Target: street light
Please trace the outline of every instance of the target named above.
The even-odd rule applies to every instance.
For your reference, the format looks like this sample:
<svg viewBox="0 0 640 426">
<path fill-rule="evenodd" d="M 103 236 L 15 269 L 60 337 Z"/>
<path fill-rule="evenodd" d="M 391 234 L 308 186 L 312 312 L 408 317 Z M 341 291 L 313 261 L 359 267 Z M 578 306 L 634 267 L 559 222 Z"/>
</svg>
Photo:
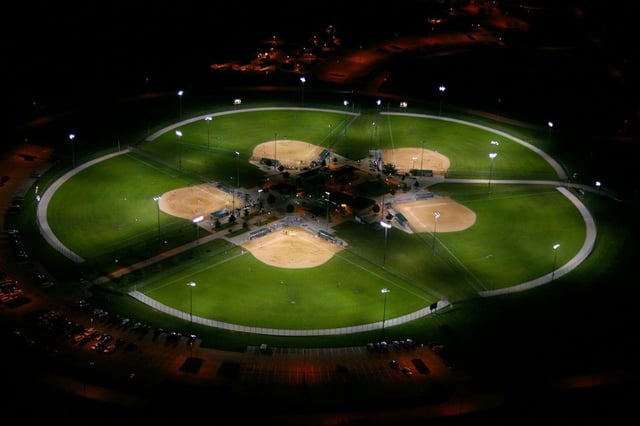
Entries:
<svg viewBox="0 0 640 426">
<path fill-rule="evenodd" d="M 176 139 L 178 153 L 179 169 L 181 169 L 181 155 L 180 138 L 181 138 L 183 134 L 182 134 L 181 130 L 176 130 L 175 133 L 177 138 Z"/>
<path fill-rule="evenodd" d="M 72 156 L 72 168 L 75 168 L 75 152 L 74 143 L 75 135 L 74 133 L 70 133 L 69 136 L 68 135 L 71 144 Z"/>
<path fill-rule="evenodd" d="M 381 288 L 381 292 L 384 296 L 383 309 L 382 328 L 382 337 L 384 337 L 384 331 L 386 316 L 386 312 L 387 294 L 391 291 L 387 288 L 383 288 L 382 290 Z"/>
<path fill-rule="evenodd" d="M 305 75 L 300 77 L 301 87 L 301 106 L 305 107 L 304 106 L 304 84 L 306 81 Z"/>
<path fill-rule="evenodd" d="M 383 267 L 386 263 L 386 255 L 387 247 L 388 231 L 392 226 L 392 225 L 384 221 L 380 221 L 380 225 L 384 228 L 385 232 L 384 231 L 384 236 L 383 257 Z"/>
<path fill-rule="evenodd" d="M 187 287 L 188 285 L 190 289 L 190 327 L 192 326 L 193 320 L 193 288 L 196 287 L 196 283 L 192 281 L 191 281 L 187 283 Z"/>
<path fill-rule="evenodd" d="M 495 152 L 491 152 L 490 154 L 489 152 L 490 164 L 490 173 L 488 183 L 488 192 L 491 192 L 491 182 L 492 178 L 493 170 L 494 159 L 497 157 L 497 153 Z"/>
<path fill-rule="evenodd" d="M 184 93 L 184 91 L 182 90 L 178 90 L 177 92 L 179 103 L 179 120 L 183 119 L 182 118 L 182 97 Z"/>
<path fill-rule="evenodd" d="M 196 252 L 197 254 L 196 248 L 198 244 L 199 236 L 199 227 L 200 229 L 199 223 L 203 221 L 204 220 L 204 216 L 200 215 L 201 216 L 194 217 L 192 220 L 192 221 L 195 225 L 196 229 L 196 240 L 194 246 L 194 252 Z"/>
<path fill-rule="evenodd" d="M 433 212 L 434 218 L 434 223 L 433 242 L 433 251 L 435 251 L 436 239 L 436 233 L 437 223 L 440 216 L 441 215 L 439 211 L 437 210 Z"/>
<path fill-rule="evenodd" d="M 556 266 L 557 258 L 557 253 L 560 246 L 561 245 L 557 243 L 553 245 L 554 255 L 553 266 L 552 270 L 551 281 L 555 280 L 554 279 Z"/>
<path fill-rule="evenodd" d="M 206 115 L 205 120 L 207 123 L 207 134 L 208 150 L 210 150 L 210 124 L 212 120 L 212 118 L 211 116 L 207 116 Z"/>
<path fill-rule="evenodd" d="M 157 225 L 158 235 L 158 239 L 160 239 L 160 215 L 159 202 L 161 198 L 161 196 L 154 196 L 153 199 L 156 203 L 157 209 Z"/>
<path fill-rule="evenodd" d="M 327 232 L 329 229 L 329 214 L 330 196 L 330 192 L 326 191 L 325 190 L 326 200 L 327 200 L 326 205 L 326 224 Z"/>
<path fill-rule="evenodd" d="M 442 115 L 442 108 L 444 93 L 446 89 L 447 88 L 443 85 L 440 85 L 438 89 L 441 95 L 440 98 L 439 115 Z"/>
</svg>

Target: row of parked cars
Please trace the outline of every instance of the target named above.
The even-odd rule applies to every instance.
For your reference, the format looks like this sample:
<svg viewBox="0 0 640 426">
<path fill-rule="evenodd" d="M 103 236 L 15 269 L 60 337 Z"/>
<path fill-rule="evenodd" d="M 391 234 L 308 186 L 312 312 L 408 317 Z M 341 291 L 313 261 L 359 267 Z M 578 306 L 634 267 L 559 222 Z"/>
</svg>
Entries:
<svg viewBox="0 0 640 426">
<path fill-rule="evenodd" d="M 403 340 L 393 340 L 390 344 L 386 341 L 382 341 L 373 343 L 367 343 L 366 347 L 368 351 L 373 352 L 387 352 L 391 347 L 395 350 L 410 349 L 415 347 L 415 343 L 411 338 Z"/>
</svg>

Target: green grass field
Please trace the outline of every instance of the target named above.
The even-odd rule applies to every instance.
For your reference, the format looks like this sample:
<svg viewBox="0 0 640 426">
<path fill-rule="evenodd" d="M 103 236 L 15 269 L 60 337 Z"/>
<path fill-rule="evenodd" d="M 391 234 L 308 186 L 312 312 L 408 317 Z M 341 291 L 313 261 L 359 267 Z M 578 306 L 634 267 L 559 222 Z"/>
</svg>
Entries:
<svg viewBox="0 0 640 426">
<path fill-rule="evenodd" d="M 192 295 L 194 316 L 250 327 L 282 329 L 324 329 L 376 323 L 381 320 L 382 288 L 390 289 L 386 311 L 387 319 L 408 315 L 441 299 L 455 303 L 475 298 L 480 291 L 504 288 L 542 276 L 571 258 L 582 245 L 585 235 L 584 224 L 575 207 L 551 185 L 505 185 L 495 182 L 490 193 L 486 184 L 435 184 L 429 190 L 450 197 L 477 213 L 477 224 L 463 231 L 438 234 L 436 243 L 432 234 L 409 234 L 392 228 L 385 248 L 380 226 L 348 222 L 334 228 L 337 235 L 350 245 L 325 265 L 302 270 L 275 268 L 259 262 L 249 252 L 241 255 L 239 248 L 219 240 L 199 248 L 195 259 L 193 253 L 158 264 L 109 284 L 116 291 L 138 290 L 162 304 L 187 313 Z M 553 168 L 537 154 L 513 141 L 510 135 L 460 123 L 417 116 L 367 114 L 347 115 L 341 112 L 282 109 L 215 114 L 210 122 L 201 117 L 169 128 L 137 146 L 135 151 L 106 160 L 76 174 L 54 194 L 47 213 L 52 230 L 66 246 L 86 259 L 87 269 L 102 272 L 149 257 L 163 249 L 194 241 L 193 224 L 158 211 L 153 197 L 169 190 L 209 181 L 224 181 L 237 172 L 244 187 L 260 186 L 264 181 L 263 173 L 246 161 L 236 162 L 235 152 L 247 159 L 255 145 L 276 138 L 300 140 L 326 147 L 351 158 L 366 158 L 372 148 L 426 147 L 450 157 L 453 176 L 487 179 L 489 167 L 488 151 L 499 150 L 494 178 L 556 179 Z M 551 247 L 559 241 L 563 245 L 555 260 Z M 185 285 L 192 280 L 198 285 L 191 290 Z M 179 127 L 183 136 L 174 134 Z"/>
</svg>

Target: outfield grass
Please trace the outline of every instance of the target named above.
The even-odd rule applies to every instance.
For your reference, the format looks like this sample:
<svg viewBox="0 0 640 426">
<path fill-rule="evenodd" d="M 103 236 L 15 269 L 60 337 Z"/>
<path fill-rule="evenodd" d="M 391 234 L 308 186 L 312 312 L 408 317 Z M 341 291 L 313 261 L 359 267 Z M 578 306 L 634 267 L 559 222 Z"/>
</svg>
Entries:
<svg viewBox="0 0 640 426">
<path fill-rule="evenodd" d="M 349 248 L 324 265 L 300 271 L 267 266 L 228 244 L 207 246 L 198 258 L 155 266 L 112 285 L 120 291 L 136 289 L 169 306 L 186 312 L 190 307 L 188 281 L 195 281 L 193 315 L 238 324 L 271 328 L 319 329 L 380 322 L 383 299 L 379 289 L 390 288 L 386 314 L 389 319 L 421 309 L 440 299 L 456 302 L 475 298 L 478 291 L 505 288 L 550 273 L 554 261 L 553 244 L 560 243 L 562 248 L 557 254 L 557 267 L 575 255 L 585 239 L 584 222 L 574 206 L 551 186 L 495 184 L 489 194 L 486 184 L 436 184 L 429 189 L 439 194 L 450 196 L 478 214 L 477 224 L 467 230 L 438 234 L 434 249 L 432 234 L 408 234 L 392 228 L 385 248 L 380 226 L 346 223 L 335 227 L 336 234 L 349 243 Z M 489 170 L 488 151 L 499 151 L 494 170 L 496 178 L 556 179 L 553 168 L 538 155 L 503 135 L 468 125 L 423 117 L 384 116 L 369 114 L 348 117 L 350 125 L 344 134 L 345 112 L 285 110 L 242 111 L 214 116 L 210 123 L 201 118 L 168 129 L 158 137 L 138 145 L 141 154 L 124 154 L 77 173 L 54 194 L 48 212 L 49 224 L 62 242 L 90 262 L 104 256 L 127 257 L 127 248 L 155 240 L 158 230 L 157 207 L 152 197 L 169 190 L 211 180 L 226 181 L 237 172 L 244 188 L 262 185 L 263 173 L 246 161 L 236 163 L 234 152 L 240 152 L 240 158 L 248 158 L 254 145 L 277 138 L 300 140 L 327 147 L 352 158 L 365 158 L 371 148 L 376 148 L 426 147 L 450 157 L 454 176 L 486 178 Z M 189 222 L 160 213 L 160 239 L 191 241 Z M 179 139 L 173 131 L 179 127 L 184 134 Z M 491 145 L 490 140 L 499 140 L 500 146 Z M 386 265 L 381 263 L 386 250 Z"/>
</svg>

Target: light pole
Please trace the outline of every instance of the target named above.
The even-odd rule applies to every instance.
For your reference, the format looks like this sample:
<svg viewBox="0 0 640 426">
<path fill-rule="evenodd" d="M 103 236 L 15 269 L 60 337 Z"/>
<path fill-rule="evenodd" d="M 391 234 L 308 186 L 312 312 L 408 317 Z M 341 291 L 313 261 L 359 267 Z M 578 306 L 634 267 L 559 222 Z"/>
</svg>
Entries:
<svg viewBox="0 0 640 426">
<path fill-rule="evenodd" d="M 392 225 L 384 221 L 380 221 L 380 225 L 384 228 L 384 236 L 383 257 L 383 266 L 386 265 L 386 255 L 387 249 L 388 231 L 392 226 Z"/>
<path fill-rule="evenodd" d="M 211 116 L 207 116 L 206 115 L 205 120 L 207 123 L 207 136 L 208 150 L 210 150 L 210 124 L 212 120 L 212 118 Z"/>
<path fill-rule="evenodd" d="M 190 328 L 191 328 L 193 321 L 193 288 L 196 287 L 196 283 L 192 281 L 191 281 L 187 283 L 187 287 L 188 285 L 190 289 Z"/>
<path fill-rule="evenodd" d="M 554 279 L 556 266 L 557 258 L 557 253 L 560 246 L 561 245 L 557 243 L 553 245 L 554 255 L 553 266 L 552 270 L 551 281 L 555 280 Z"/>
<path fill-rule="evenodd" d="M 160 215 L 159 202 L 161 198 L 161 196 L 154 196 L 153 199 L 156 203 L 157 209 L 157 223 L 158 239 L 160 239 Z"/>
<path fill-rule="evenodd" d="M 386 316 L 386 312 L 387 294 L 391 291 L 387 288 L 383 288 L 382 290 L 381 288 L 381 292 L 384 296 L 383 307 L 382 329 L 382 337 L 384 337 L 384 332 Z"/>
<path fill-rule="evenodd" d="M 204 216 L 200 215 L 201 216 L 194 217 L 191 221 L 195 224 L 196 230 L 196 238 L 194 246 L 194 251 L 197 255 L 197 248 L 199 237 L 199 231 L 200 225 L 198 224 L 204 220 Z"/>
<path fill-rule="evenodd" d="M 344 135 L 346 136 L 347 131 L 348 115 L 348 109 L 349 101 L 344 99 L 343 104 L 345 108 L 345 120 Z"/>
<path fill-rule="evenodd" d="M 440 100 L 439 111 L 439 115 L 442 115 L 442 109 L 444 93 L 446 89 L 446 86 L 442 85 L 440 85 L 438 89 L 440 93 Z"/>
<path fill-rule="evenodd" d="M 327 232 L 329 229 L 329 214 L 330 196 L 330 192 L 326 191 L 325 190 L 326 200 L 326 226 Z"/>
<path fill-rule="evenodd" d="M 371 125 L 372 125 L 371 129 L 370 144 L 370 150 L 374 149 L 373 148 L 373 142 L 375 138 L 377 132 L 376 123 L 374 120 Z"/>
<path fill-rule="evenodd" d="M 183 135 L 180 129 L 175 131 L 176 136 L 176 140 L 177 146 L 178 155 L 179 169 L 181 169 L 181 154 L 180 139 Z"/>
<path fill-rule="evenodd" d="M 437 210 L 433 212 L 434 218 L 434 223 L 433 242 L 433 251 L 435 251 L 436 239 L 436 233 L 437 223 L 440 216 L 441 215 L 439 211 Z"/>
<path fill-rule="evenodd" d="M 236 157 L 236 188 L 234 189 L 233 204 L 233 208 L 235 211 L 235 194 L 239 189 L 239 169 L 238 162 L 240 154 L 239 151 L 235 151 Z"/>
<path fill-rule="evenodd" d="M 422 176 L 423 165 L 424 149 L 424 141 L 421 141 L 421 156 L 420 167 L 420 171 L 419 175 Z"/>
<path fill-rule="evenodd" d="M 72 158 L 72 168 L 75 168 L 75 150 L 74 143 L 75 135 L 74 133 L 70 133 L 69 136 L 68 135 L 71 144 Z"/>
<path fill-rule="evenodd" d="M 491 192 L 491 183 L 493 171 L 494 160 L 497 156 L 497 153 L 495 152 L 491 152 L 490 154 L 489 152 L 490 164 L 490 171 L 488 183 L 488 192 Z"/>
<path fill-rule="evenodd" d="M 182 97 L 184 93 L 184 91 L 182 90 L 178 90 L 177 92 L 179 104 L 179 120 L 182 120 Z"/>
<path fill-rule="evenodd" d="M 306 78 L 305 76 L 301 76 L 300 78 L 301 86 L 301 106 L 304 107 L 304 83 L 306 82 Z"/>
<path fill-rule="evenodd" d="M 278 137 L 277 131 L 274 135 L 274 170 L 278 171 L 277 170 L 277 135 Z"/>
</svg>

